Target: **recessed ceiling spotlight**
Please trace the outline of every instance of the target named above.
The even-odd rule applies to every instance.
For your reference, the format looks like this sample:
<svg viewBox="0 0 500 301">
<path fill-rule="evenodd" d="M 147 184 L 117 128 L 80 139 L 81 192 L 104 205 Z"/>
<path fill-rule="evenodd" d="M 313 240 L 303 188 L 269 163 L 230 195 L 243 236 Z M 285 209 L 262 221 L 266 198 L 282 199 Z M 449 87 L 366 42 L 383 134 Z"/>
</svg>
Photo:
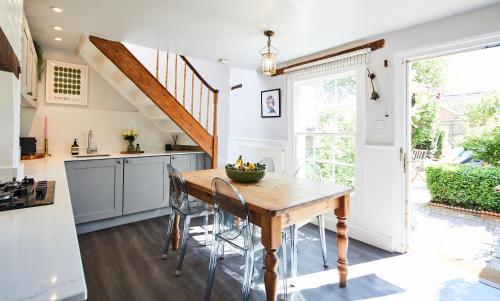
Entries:
<svg viewBox="0 0 500 301">
<path fill-rule="evenodd" d="M 54 40 L 59 42 L 63 40 L 62 38 L 58 37 L 53 37 Z"/>
<path fill-rule="evenodd" d="M 53 29 L 57 31 L 61 31 L 63 28 L 59 26 L 53 25 L 55 26 L 52 26 Z"/>
<path fill-rule="evenodd" d="M 62 8 L 51 6 L 53 7 L 50 7 L 51 10 L 57 13 L 62 13 L 63 11 L 63 9 Z"/>
<path fill-rule="evenodd" d="M 226 64 L 226 65 L 230 63 L 231 62 L 227 59 L 221 58 L 217 60 L 219 61 L 218 62 L 222 64 Z"/>
</svg>

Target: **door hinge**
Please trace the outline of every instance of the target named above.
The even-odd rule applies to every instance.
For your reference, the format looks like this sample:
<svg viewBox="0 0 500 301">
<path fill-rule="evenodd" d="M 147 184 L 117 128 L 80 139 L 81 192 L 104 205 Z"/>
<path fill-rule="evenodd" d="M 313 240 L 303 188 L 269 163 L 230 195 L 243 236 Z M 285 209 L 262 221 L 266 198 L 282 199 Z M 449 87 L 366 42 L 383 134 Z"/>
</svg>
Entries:
<svg viewBox="0 0 500 301">
<path fill-rule="evenodd" d="M 406 152 L 402 149 L 404 148 L 400 148 L 400 161 L 402 161 L 403 165 L 403 170 L 406 175 L 407 170 L 408 160 L 408 158 Z"/>
</svg>

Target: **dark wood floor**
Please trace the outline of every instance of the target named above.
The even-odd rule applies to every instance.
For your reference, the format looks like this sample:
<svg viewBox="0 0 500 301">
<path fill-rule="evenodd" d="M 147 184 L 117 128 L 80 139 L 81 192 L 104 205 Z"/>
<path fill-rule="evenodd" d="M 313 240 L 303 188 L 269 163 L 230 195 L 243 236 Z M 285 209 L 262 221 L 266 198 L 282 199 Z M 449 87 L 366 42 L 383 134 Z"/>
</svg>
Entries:
<svg viewBox="0 0 500 301">
<path fill-rule="evenodd" d="M 84 268 L 89 300 L 202 300 L 206 281 L 209 253 L 209 249 L 201 244 L 203 237 L 200 220 L 192 220 L 192 234 L 194 238 L 190 238 L 181 276 L 175 277 L 176 252 L 171 252 L 168 260 L 161 260 L 160 256 L 165 234 L 166 217 L 161 217 L 86 234 L 78 236 Z M 398 288 L 383 284 L 377 277 L 364 277 L 350 282 L 346 289 L 340 289 L 336 283 L 299 292 L 304 300 L 353 300 L 374 297 L 398 292 Z M 225 258 L 218 263 L 212 295 L 212 300 L 240 300 L 241 285 L 239 281 L 243 273 L 243 258 L 239 254 L 228 252 Z M 298 267 L 300 275 L 324 271 L 316 226 L 310 224 L 300 229 L 298 249 L 299 255 Z M 395 256 L 393 254 L 351 239 L 348 254 L 349 266 Z M 335 233 L 327 231 L 327 246 L 330 269 L 334 269 L 337 256 L 336 249 Z M 262 287 L 262 274 L 255 282 L 251 297 L 252 300 L 264 300 L 265 296 Z M 263 262 L 259 253 L 256 263 Z M 361 290 L 355 288 L 364 289 L 362 295 L 358 295 Z"/>
</svg>

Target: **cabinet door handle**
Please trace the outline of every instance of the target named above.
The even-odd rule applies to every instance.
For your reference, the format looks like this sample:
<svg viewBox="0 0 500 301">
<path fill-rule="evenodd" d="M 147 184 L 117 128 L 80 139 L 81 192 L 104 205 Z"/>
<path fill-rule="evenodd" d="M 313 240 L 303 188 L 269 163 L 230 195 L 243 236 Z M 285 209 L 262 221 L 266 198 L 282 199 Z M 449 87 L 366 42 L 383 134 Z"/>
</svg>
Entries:
<svg viewBox="0 0 500 301">
<path fill-rule="evenodd" d="M 28 95 L 32 96 L 33 95 L 32 92 L 27 92 L 27 96 Z"/>
<path fill-rule="evenodd" d="M 121 161 L 119 160 L 117 160 L 117 164 L 121 164 Z"/>
<path fill-rule="evenodd" d="M 126 161 L 124 162 L 128 164 L 130 162 L 128 160 L 124 160 Z"/>
</svg>

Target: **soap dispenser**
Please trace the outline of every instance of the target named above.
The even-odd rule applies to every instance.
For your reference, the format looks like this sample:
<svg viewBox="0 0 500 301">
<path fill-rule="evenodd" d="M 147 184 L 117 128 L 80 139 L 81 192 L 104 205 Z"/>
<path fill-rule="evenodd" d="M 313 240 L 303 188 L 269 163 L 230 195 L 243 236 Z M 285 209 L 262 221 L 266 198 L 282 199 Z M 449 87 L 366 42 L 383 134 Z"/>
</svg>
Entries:
<svg viewBox="0 0 500 301">
<path fill-rule="evenodd" d="M 79 146 L 77 142 L 77 139 L 74 139 L 73 145 L 71 147 L 71 155 L 74 156 L 79 155 Z"/>
</svg>

